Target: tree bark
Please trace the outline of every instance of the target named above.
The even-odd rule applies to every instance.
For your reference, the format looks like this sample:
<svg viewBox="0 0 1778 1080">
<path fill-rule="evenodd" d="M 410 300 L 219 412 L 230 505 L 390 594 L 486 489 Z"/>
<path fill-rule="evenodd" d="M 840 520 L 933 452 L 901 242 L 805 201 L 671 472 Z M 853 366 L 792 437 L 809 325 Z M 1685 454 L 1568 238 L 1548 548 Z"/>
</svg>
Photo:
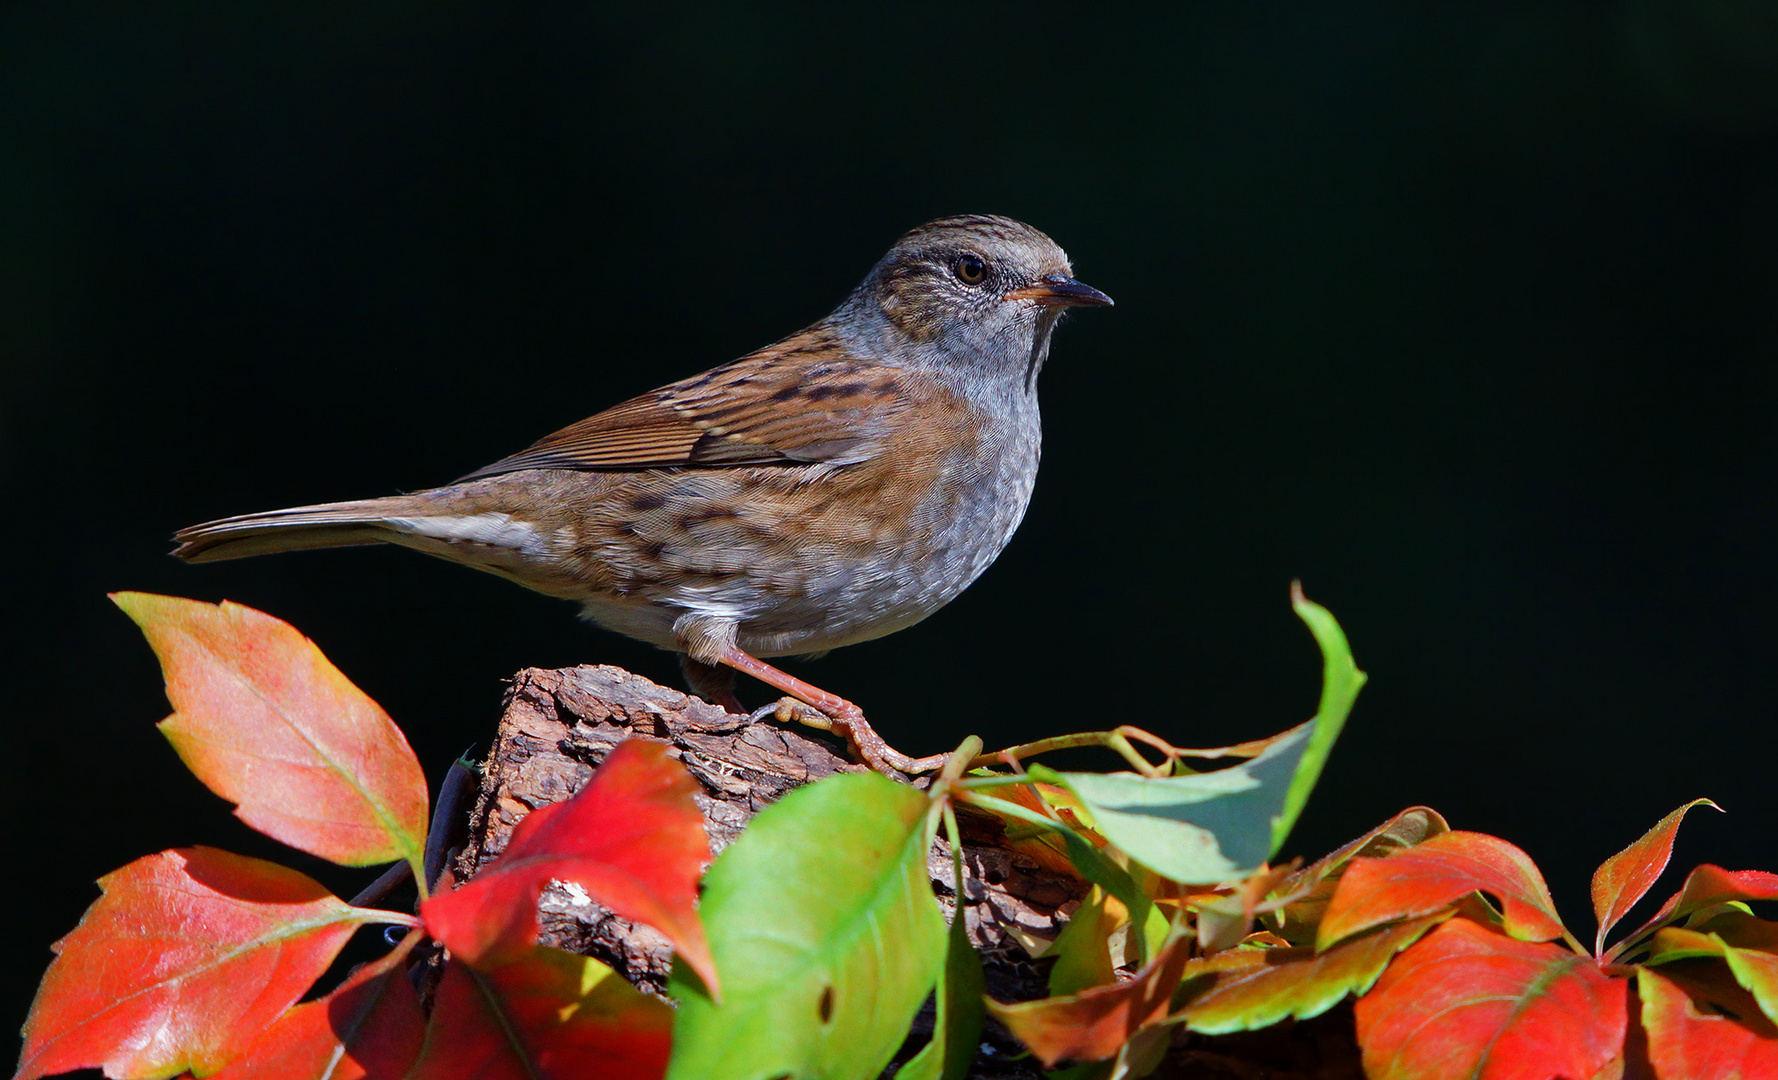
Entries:
<svg viewBox="0 0 1778 1080">
<path fill-rule="evenodd" d="M 458 880 L 467 880 L 505 848 L 518 821 L 535 808 L 562 801 L 577 792 L 616 743 L 635 735 L 665 741 L 701 786 L 695 797 L 716 853 L 732 842 L 755 813 L 796 787 L 842 771 L 859 770 L 833 744 L 771 722 L 755 722 L 612 666 L 585 666 L 560 670 L 526 669 L 515 676 L 505 700 L 496 740 L 483 767 L 480 791 L 470 815 L 467 838 L 451 866 Z M 1020 943 L 1053 940 L 1088 888 L 1064 867 L 1041 865 L 1026 854 L 1009 851 L 998 819 L 968 812 L 959 816 L 965 851 L 963 913 L 970 938 L 982 955 L 988 993 L 1004 1003 L 1046 996 L 1046 976 Z M 1285 1031 L 1278 1029 L 1211 1040 L 1181 1033 L 1156 1077 L 1304 1078 L 1356 1076 L 1356 1056 L 1329 1050 L 1351 1047 L 1349 1007 Z M 641 989 L 663 994 L 671 967 L 670 946 L 660 934 L 560 888 L 550 887 L 541 901 L 542 942 L 604 962 Z M 971 1077 L 1040 1080 L 1043 1071 L 991 1017 Z M 941 834 L 927 860 L 934 894 L 949 920 L 958 907 L 950 848 Z M 925 1044 L 932 1028 L 931 1001 L 921 1012 L 898 1062 Z"/>
</svg>

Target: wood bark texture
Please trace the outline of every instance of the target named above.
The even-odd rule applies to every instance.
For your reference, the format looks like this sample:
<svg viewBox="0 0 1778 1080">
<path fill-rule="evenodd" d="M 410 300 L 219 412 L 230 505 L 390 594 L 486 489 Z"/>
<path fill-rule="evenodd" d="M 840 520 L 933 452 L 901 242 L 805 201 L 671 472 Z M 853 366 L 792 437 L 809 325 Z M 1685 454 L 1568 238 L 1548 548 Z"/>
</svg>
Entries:
<svg viewBox="0 0 1778 1080">
<path fill-rule="evenodd" d="M 838 772 L 861 769 L 842 755 L 837 744 L 770 722 L 755 722 L 621 669 L 602 665 L 553 670 L 526 669 L 514 676 L 468 823 L 467 838 L 451 865 L 458 881 L 467 880 L 505 848 L 517 823 L 533 809 L 565 800 L 581 788 L 617 742 L 635 736 L 665 741 L 701 786 L 696 798 L 715 852 L 730 844 L 756 812 L 796 787 Z M 997 819 L 960 814 L 965 850 L 964 916 L 971 939 L 982 953 L 988 993 L 1002 1002 L 1030 1000 L 1046 995 L 1045 971 L 1029 958 L 1019 939 L 1054 939 L 1087 890 L 1077 877 L 1007 850 Z M 542 942 L 603 961 L 643 990 L 662 994 L 671 967 L 670 946 L 658 933 L 555 886 L 541 898 Z M 1352 1075 L 1321 1060 L 1327 1040 L 1350 1043 L 1350 1009 L 1298 1027 L 1297 1037 L 1280 1044 L 1277 1031 L 1259 1032 L 1273 1057 L 1282 1050 L 1288 1060 L 1256 1061 L 1252 1036 L 1214 1040 L 1185 1036 L 1155 1076 L 1295 1079 Z M 1038 1080 L 1044 1073 L 991 1018 L 971 1077 Z M 933 890 L 948 920 L 957 906 L 950 850 L 942 835 L 927 859 Z M 933 1022 L 930 1001 L 915 1024 L 905 1055 L 925 1044 Z"/>
</svg>

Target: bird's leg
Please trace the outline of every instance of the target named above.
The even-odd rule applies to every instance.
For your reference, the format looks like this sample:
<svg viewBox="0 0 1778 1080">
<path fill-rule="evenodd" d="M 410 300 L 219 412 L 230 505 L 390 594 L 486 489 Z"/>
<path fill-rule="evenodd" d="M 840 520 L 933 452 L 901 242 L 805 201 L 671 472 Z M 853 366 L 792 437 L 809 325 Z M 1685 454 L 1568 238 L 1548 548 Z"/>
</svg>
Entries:
<svg viewBox="0 0 1778 1080">
<path fill-rule="evenodd" d="M 841 735 L 847 739 L 857 757 L 878 772 L 916 774 L 942 767 L 948 756 L 944 754 L 919 759 L 911 758 L 891 748 L 870 726 L 857 705 L 812 685 L 766 663 L 731 645 L 719 658 L 721 663 L 770 685 L 790 695 L 771 708 L 770 714 L 782 721 L 796 721 Z"/>
<path fill-rule="evenodd" d="M 744 715 L 748 712 L 735 695 L 735 670 L 729 667 L 701 663 L 693 659 L 687 654 L 681 653 L 679 657 L 682 675 L 688 687 L 694 695 L 731 713 Z"/>
</svg>

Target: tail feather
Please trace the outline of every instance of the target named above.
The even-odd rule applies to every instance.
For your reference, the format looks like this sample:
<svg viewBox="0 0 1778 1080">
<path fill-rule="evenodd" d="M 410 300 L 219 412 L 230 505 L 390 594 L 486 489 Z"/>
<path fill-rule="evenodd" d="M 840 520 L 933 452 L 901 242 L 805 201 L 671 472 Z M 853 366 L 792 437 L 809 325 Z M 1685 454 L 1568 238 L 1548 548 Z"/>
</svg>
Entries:
<svg viewBox="0 0 1778 1080">
<path fill-rule="evenodd" d="M 298 507 L 226 518 L 178 530 L 173 538 L 180 543 L 171 554 L 192 563 L 220 561 L 288 551 L 367 545 L 394 539 L 383 523 L 392 509 L 378 499 Z"/>
</svg>

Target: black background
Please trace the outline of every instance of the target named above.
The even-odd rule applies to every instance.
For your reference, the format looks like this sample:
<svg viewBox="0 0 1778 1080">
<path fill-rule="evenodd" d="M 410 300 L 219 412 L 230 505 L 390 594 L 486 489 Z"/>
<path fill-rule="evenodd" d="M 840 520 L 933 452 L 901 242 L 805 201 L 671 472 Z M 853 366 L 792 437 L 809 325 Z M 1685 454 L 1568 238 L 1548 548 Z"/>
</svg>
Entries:
<svg viewBox="0 0 1778 1080">
<path fill-rule="evenodd" d="M 1773 844 L 1774 350 L 1778 337 L 1778 8 L 1768 3 L 1186 5 L 1146 12 L 1039 3 L 644 13 L 586 5 L 116 3 L 41 0 L 0 11 L 0 460 L 4 460 L 8 893 L 3 1016 L 21 1020 L 48 948 L 96 894 L 91 879 L 148 851 L 201 842 L 283 859 L 189 777 L 152 726 L 167 710 L 151 653 L 104 593 L 135 588 L 247 603 L 294 622 L 403 724 L 435 781 L 454 753 L 487 745 L 506 675 L 521 667 L 609 661 L 672 682 L 671 657 L 577 624 L 571 607 L 409 552 L 361 549 L 187 568 L 164 556 L 172 529 L 227 514 L 424 487 L 451 479 L 606 405 L 770 342 L 829 311 L 903 229 L 947 212 L 1002 212 L 1044 228 L 1119 306 L 1069 318 L 1043 378 L 1048 447 L 1033 508 L 1008 552 L 962 599 L 914 630 L 795 669 L 863 706 L 894 743 L 915 753 L 1135 722 L 1191 746 L 1273 733 L 1312 712 L 1320 664 L 1286 600 L 1293 577 L 1342 620 L 1371 682 L 1288 851 L 1314 856 L 1415 802 L 1521 845 L 1542 863 L 1572 929 L 1590 939 L 1589 871 L 1681 801 L 1708 794 L 1731 812 L 1690 822 L 1677 859 L 1778 869 Z M 347 893 L 365 878 L 287 857 Z"/>
</svg>

